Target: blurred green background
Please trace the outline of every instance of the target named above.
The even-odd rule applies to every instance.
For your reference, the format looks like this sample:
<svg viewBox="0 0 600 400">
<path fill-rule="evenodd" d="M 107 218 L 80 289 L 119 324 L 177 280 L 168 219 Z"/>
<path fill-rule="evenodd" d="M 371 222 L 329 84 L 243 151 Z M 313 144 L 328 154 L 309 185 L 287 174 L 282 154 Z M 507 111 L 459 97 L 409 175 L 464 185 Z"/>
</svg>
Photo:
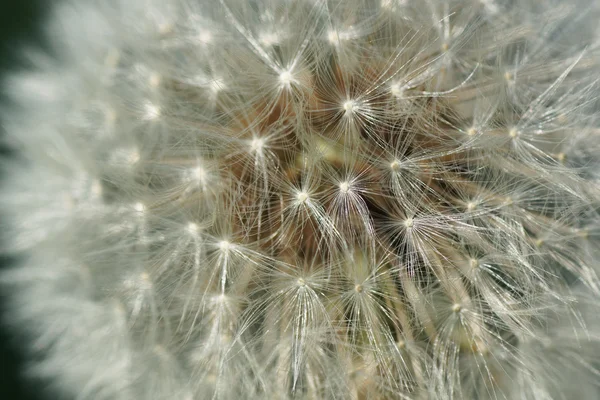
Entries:
<svg viewBox="0 0 600 400">
<path fill-rule="evenodd" d="M 0 2 L 0 49 L 1 53 L 0 62 L 0 67 L 3 73 L 9 68 L 14 68 L 13 63 L 17 60 L 18 48 L 27 42 L 33 43 L 42 41 L 40 25 L 41 18 L 49 4 L 57 2 L 54 0 L 5 0 Z"/>
<path fill-rule="evenodd" d="M 55 0 L 0 0 L 0 74 L 2 78 L 9 72 L 22 68 L 22 63 L 19 62 L 19 49 L 28 44 L 42 46 L 43 38 L 40 22 L 49 3 Z M 35 399 L 43 399 L 42 394 L 46 392 L 43 383 L 25 378 L 24 365 L 24 346 L 23 337 L 7 327 L 5 314 L 6 304 L 5 294 L 0 291 L 0 355 L 0 399 L 4 400 Z M 0 256 L 0 271 L 9 266 L 12 260 Z M 6 149 L 0 149 L 3 158 L 7 153 Z M 4 97 L 0 97 L 0 101 L 4 101 Z M 3 93 L 2 87 L 0 93 Z"/>
</svg>

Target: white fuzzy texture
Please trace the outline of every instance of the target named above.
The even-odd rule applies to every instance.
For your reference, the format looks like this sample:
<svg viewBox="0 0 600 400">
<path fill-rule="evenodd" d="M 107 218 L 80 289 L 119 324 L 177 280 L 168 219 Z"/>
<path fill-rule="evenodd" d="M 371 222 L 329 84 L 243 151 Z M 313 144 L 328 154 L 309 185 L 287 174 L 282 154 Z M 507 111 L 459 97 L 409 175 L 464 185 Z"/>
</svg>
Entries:
<svg viewBox="0 0 600 400">
<path fill-rule="evenodd" d="M 595 0 L 108 0 L 57 2 L 49 29 L 54 55 L 30 54 L 36 69 L 9 76 L 3 83 L 12 101 L 3 108 L 5 140 L 18 156 L 6 164 L 2 195 L 4 250 L 23 261 L 1 277 L 13 303 L 7 319 L 28 335 L 36 361 L 32 370 L 55 384 L 58 391 L 83 399 L 597 399 L 600 361 L 600 110 L 598 78 L 600 74 L 600 6 Z"/>
</svg>

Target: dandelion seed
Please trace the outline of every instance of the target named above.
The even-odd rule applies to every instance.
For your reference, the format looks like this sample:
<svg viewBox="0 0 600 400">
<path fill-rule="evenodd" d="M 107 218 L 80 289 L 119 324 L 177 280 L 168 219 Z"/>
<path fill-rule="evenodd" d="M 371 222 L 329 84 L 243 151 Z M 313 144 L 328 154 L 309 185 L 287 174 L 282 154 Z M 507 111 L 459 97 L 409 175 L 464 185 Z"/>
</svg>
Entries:
<svg viewBox="0 0 600 400">
<path fill-rule="evenodd" d="M 159 74 L 155 73 L 152 73 L 148 81 L 150 85 L 151 86 L 155 88 L 159 86 L 161 82 L 161 77 Z"/>
<path fill-rule="evenodd" d="M 227 252 L 232 248 L 232 244 L 228 241 L 227 240 L 223 240 L 218 243 L 218 245 L 219 249 L 223 252 Z"/>
<path fill-rule="evenodd" d="M 203 167 L 199 166 L 194 168 L 193 168 L 189 171 L 188 176 L 191 181 L 201 184 L 205 184 L 207 181 L 208 175 L 206 171 Z"/>
<path fill-rule="evenodd" d="M 266 46 L 273 46 L 279 43 L 280 42 L 280 38 L 278 34 L 274 32 L 266 32 L 259 34 L 259 39 L 258 39 L 260 43 Z"/>
<path fill-rule="evenodd" d="M 291 84 L 296 82 L 291 72 L 286 70 L 286 71 L 281 72 L 279 76 L 279 80 L 282 86 L 285 87 L 289 87 Z"/>
<path fill-rule="evenodd" d="M 117 119 L 117 113 L 112 109 L 109 109 L 105 110 L 105 121 L 107 125 L 113 125 Z"/>
<path fill-rule="evenodd" d="M 158 25 L 158 31 L 160 35 L 166 35 L 172 32 L 173 30 L 173 26 L 171 23 L 167 22 L 163 22 Z"/>
<path fill-rule="evenodd" d="M 188 224 L 186 228 L 189 233 L 193 235 L 195 235 L 197 234 L 199 230 L 199 226 L 195 223 L 192 222 Z"/>
<path fill-rule="evenodd" d="M 395 97 L 400 98 L 404 97 L 404 89 L 399 83 L 395 83 L 390 86 L 390 90 L 391 94 Z"/>
<path fill-rule="evenodd" d="M 345 102 L 344 102 L 342 106 L 342 107 L 345 111 L 347 115 L 353 114 L 358 108 L 358 104 L 353 100 L 349 100 Z"/>
<path fill-rule="evenodd" d="M 209 87 L 212 93 L 216 94 L 225 89 L 226 87 L 223 80 L 221 79 L 213 79 L 210 83 Z"/>
<path fill-rule="evenodd" d="M 259 153 L 261 153 L 265 144 L 265 143 L 264 139 L 260 138 L 254 138 L 250 143 L 250 147 L 252 151 Z"/>
<path fill-rule="evenodd" d="M 141 160 L 141 156 L 137 148 L 134 147 L 130 148 L 123 148 L 115 150 L 111 156 L 111 160 L 115 165 L 119 165 L 121 166 L 125 165 L 130 167 L 135 165 Z"/>
<path fill-rule="evenodd" d="M 202 45 L 207 45 L 212 43 L 213 41 L 213 36 L 211 32 L 207 30 L 200 30 L 197 36 L 197 38 Z"/>
<path fill-rule="evenodd" d="M 119 61 L 121 57 L 121 55 L 118 49 L 114 48 L 110 50 L 106 56 L 104 63 L 107 67 L 114 68 L 117 66 Z"/>
<path fill-rule="evenodd" d="M 340 191 L 345 194 L 349 192 L 350 190 L 350 184 L 347 182 L 341 182 L 339 185 Z"/>
<path fill-rule="evenodd" d="M 328 41 L 332 44 L 337 45 L 340 43 L 340 34 L 336 31 L 335 31 L 332 30 L 327 33 L 327 37 Z"/>
<path fill-rule="evenodd" d="M 305 203 L 309 198 L 309 197 L 308 193 L 304 192 L 305 191 L 301 191 L 297 193 L 297 197 L 296 197 L 299 203 Z"/>
<path fill-rule="evenodd" d="M 142 214 L 146 211 L 146 208 L 144 204 L 140 202 L 138 202 L 134 204 L 134 208 L 137 213 Z"/>
<path fill-rule="evenodd" d="M 151 120 L 149 121 L 157 120 L 161 115 L 161 111 L 160 107 L 154 104 L 150 103 L 146 103 L 144 107 L 144 113 L 143 118 L 146 120 Z"/>
</svg>

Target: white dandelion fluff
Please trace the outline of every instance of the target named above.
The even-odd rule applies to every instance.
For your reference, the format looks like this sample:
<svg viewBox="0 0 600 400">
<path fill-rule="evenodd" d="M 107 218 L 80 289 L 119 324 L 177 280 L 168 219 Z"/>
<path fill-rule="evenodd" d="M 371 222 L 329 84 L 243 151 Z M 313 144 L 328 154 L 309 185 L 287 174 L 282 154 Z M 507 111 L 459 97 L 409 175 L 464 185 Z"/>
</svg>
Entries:
<svg viewBox="0 0 600 400">
<path fill-rule="evenodd" d="M 51 383 L 58 392 L 81 399 L 596 399 L 600 389 L 600 279 L 600 90 L 600 4 L 591 0 L 108 0 L 56 2 L 48 30 L 54 50 L 29 52 L 34 68 L 7 76 L 3 83 L 8 99 L 3 105 L 4 142 L 15 154 L 4 160 L 2 250 L 20 261 L 0 278 L 11 299 L 6 321 L 27 336 L 32 354 L 31 371 Z"/>
</svg>

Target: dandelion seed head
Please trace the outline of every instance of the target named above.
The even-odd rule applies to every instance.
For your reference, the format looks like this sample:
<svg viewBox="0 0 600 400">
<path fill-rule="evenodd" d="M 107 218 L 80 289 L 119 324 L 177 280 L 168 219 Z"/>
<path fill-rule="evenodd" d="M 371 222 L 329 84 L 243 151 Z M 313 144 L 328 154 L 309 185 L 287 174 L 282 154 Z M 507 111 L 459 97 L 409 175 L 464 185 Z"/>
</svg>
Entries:
<svg viewBox="0 0 600 400">
<path fill-rule="evenodd" d="M 9 73 L 3 83 L 6 100 L 2 113 L 4 143 L 16 156 L 3 155 L 0 203 L 3 222 L 1 250 L 20 262 L 0 275 L 0 285 L 10 299 L 6 321 L 21 328 L 34 354 L 32 371 L 56 387 L 57 397 L 113 399 L 444 399 L 598 399 L 600 277 L 600 120 L 598 116 L 600 7 L 597 1 L 473 0 L 114 0 L 103 2 L 65 0 L 53 5 L 48 27 L 52 51 L 25 51 L 29 68 Z"/>
</svg>

